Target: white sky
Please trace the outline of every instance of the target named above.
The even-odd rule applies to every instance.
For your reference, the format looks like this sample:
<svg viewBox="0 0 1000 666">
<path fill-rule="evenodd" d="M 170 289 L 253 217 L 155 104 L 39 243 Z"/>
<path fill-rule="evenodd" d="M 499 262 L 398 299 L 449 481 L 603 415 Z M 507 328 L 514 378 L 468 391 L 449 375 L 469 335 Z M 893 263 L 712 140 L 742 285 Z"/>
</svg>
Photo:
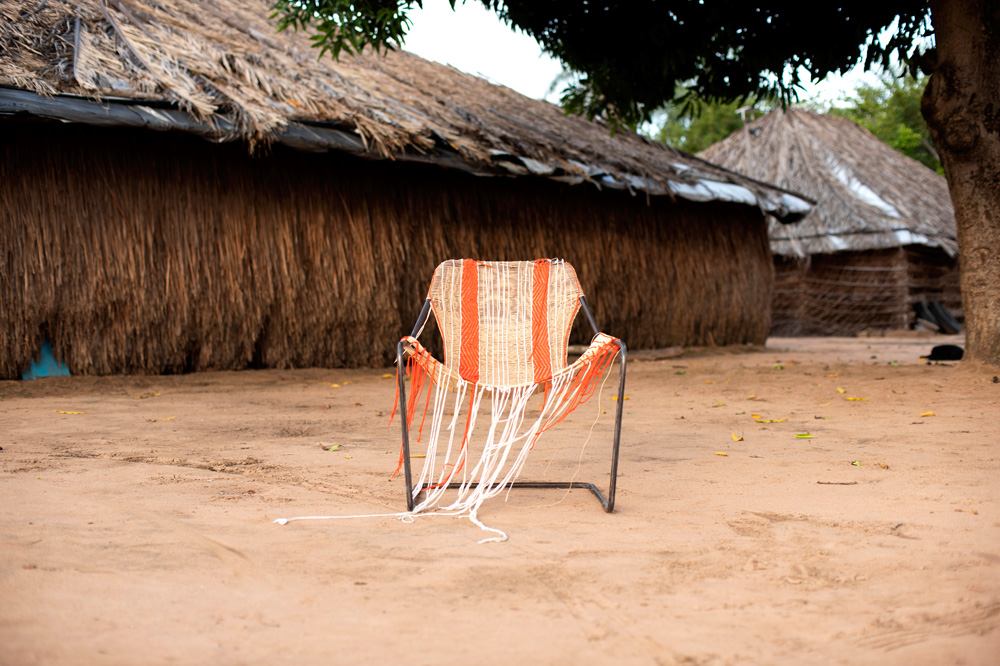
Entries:
<svg viewBox="0 0 1000 666">
<path fill-rule="evenodd" d="M 511 88 L 529 97 L 558 103 L 558 94 L 546 95 L 550 84 L 563 71 L 560 63 L 542 52 L 533 38 L 509 28 L 493 13 L 474 0 L 459 0 L 454 12 L 446 0 L 424 0 L 424 8 L 411 10 L 410 17 L 413 24 L 404 44 L 405 49 L 429 60 L 451 65 L 465 72 L 483 77 Z M 805 100 L 817 96 L 824 101 L 831 101 L 852 92 L 860 81 L 875 82 L 875 76 L 856 68 L 844 76 L 832 76 L 817 84 L 807 86 L 800 99 Z"/>
<path fill-rule="evenodd" d="M 543 100 L 551 83 L 562 70 L 561 63 L 543 53 L 535 40 L 524 33 L 514 31 L 478 2 L 472 1 L 457 5 L 453 12 L 446 0 L 424 0 L 424 9 L 414 8 L 409 14 L 413 24 L 405 40 L 404 49 L 427 59 L 450 65 L 467 73 L 480 76 L 513 89 L 529 97 Z M 558 95 L 547 98 L 556 102 Z"/>
</svg>

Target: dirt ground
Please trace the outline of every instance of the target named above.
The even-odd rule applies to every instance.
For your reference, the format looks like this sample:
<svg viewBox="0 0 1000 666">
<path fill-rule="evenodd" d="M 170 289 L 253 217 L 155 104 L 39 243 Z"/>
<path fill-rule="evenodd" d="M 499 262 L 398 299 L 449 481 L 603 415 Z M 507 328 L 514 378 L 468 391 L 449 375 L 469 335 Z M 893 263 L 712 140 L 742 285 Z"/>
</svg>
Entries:
<svg viewBox="0 0 1000 666">
<path fill-rule="evenodd" d="M 0 383 L 0 664 L 681 664 L 998 664 L 1000 660 L 1000 391 L 992 370 L 953 363 L 930 366 L 918 358 L 934 345 L 955 339 L 897 336 L 864 339 L 771 339 L 765 349 L 738 353 L 715 350 L 629 363 L 617 510 L 608 515 L 586 490 L 518 490 L 483 507 L 482 520 L 509 533 L 509 542 L 478 545 L 484 533 L 465 519 L 427 516 L 409 524 L 390 517 L 273 524 L 274 518 L 318 514 L 350 515 L 395 512 L 404 508 L 402 481 L 388 479 L 398 453 L 398 426 L 386 427 L 394 389 L 384 370 L 247 371 L 147 377 L 59 378 Z M 607 390 L 537 445 L 522 479 L 607 481 L 612 390 Z M 606 411 L 579 465 L 581 443 L 599 410 Z"/>
</svg>

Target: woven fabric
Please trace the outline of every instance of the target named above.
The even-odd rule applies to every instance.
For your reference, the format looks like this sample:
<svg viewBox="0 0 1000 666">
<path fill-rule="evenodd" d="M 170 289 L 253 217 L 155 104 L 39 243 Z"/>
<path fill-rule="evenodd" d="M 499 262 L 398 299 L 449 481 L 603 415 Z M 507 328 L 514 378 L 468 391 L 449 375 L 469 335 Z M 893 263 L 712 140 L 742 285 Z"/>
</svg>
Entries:
<svg viewBox="0 0 1000 666">
<path fill-rule="evenodd" d="M 548 260 L 509 262 L 483 262 L 466 259 L 444 261 L 435 271 L 428 294 L 445 346 L 444 365 L 467 381 L 497 387 L 522 386 L 546 381 L 566 366 L 568 337 L 579 306 L 581 291 L 575 270 L 563 260 Z"/>
</svg>

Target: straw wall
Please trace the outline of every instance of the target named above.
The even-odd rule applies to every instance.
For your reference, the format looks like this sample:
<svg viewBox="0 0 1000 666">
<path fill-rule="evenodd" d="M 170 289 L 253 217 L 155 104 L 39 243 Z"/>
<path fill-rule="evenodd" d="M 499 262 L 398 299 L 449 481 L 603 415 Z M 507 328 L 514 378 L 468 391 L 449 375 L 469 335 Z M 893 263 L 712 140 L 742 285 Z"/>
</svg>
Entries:
<svg viewBox="0 0 1000 666">
<path fill-rule="evenodd" d="M 46 336 L 73 373 L 153 373 L 252 367 L 375 366 L 390 362 L 396 340 L 413 325 L 434 266 L 444 258 L 514 259 L 557 256 L 574 263 L 603 330 L 622 337 L 633 348 L 707 344 L 762 343 L 770 327 L 769 294 L 773 273 L 763 220 L 748 206 L 672 202 L 537 181 L 477 178 L 437 168 L 364 161 L 336 154 L 309 154 L 276 148 L 268 155 L 249 157 L 243 145 L 215 145 L 185 135 L 61 125 L 0 122 L 0 298 L 0 377 L 17 377 Z"/>
<path fill-rule="evenodd" d="M 950 257 L 942 250 L 925 246 L 911 245 L 904 248 L 908 271 L 909 289 L 909 303 L 937 301 L 947 308 L 959 321 L 963 321 L 961 297 L 959 263 L 957 259 Z"/>
<path fill-rule="evenodd" d="M 803 335 L 803 310 L 806 300 L 805 275 L 808 259 L 774 254 L 775 278 L 772 302 L 772 328 L 770 334 L 774 336 L 796 336 Z"/>
<path fill-rule="evenodd" d="M 812 255 L 805 259 L 775 255 L 775 287 L 772 305 L 773 317 L 772 335 L 784 336 L 833 335 L 854 335 L 862 331 L 903 330 L 915 322 L 914 303 L 938 301 L 961 319 L 961 299 L 957 261 L 938 248 L 912 245 L 899 248 Z"/>
</svg>

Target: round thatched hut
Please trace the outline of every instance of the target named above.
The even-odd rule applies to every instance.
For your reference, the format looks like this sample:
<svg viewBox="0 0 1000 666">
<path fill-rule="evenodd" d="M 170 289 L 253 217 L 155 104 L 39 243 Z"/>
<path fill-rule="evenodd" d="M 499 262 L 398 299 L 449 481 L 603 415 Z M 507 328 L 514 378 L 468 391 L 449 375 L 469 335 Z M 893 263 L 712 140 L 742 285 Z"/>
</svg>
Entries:
<svg viewBox="0 0 1000 666">
<path fill-rule="evenodd" d="M 793 222 L 808 210 L 808 201 L 626 132 L 565 115 L 558 108 L 406 53 L 320 60 L 304 34 L 274 32 L 266 1 L 51 0 L 45 3 L 0 1 L 0 377 L 18 377 L 47 337 L 73 373 L 167 372 L 252 367 L 350 366 L 386 364 L 419 310 L 433 267 L 447 257 L 507 259 L 560 256 L 575 264 L 602 327 L 636 347 L 763 342 L 770 326 L 769 303 L 773 278 L 763 213 Z"/>
<path fill-rule="evenodd" d="M 698 154 L 703 158 L 739 172 L 800 192 L 816 201 L 814 209 L 797 225 L 787 226 L 771 218 L 768 229 L 776 267 L 772 333 L 778 335 L 852 335 L 864 330 L 893 330 L 906 328 L 915 321 L 915 304 L 938 303 L 960 316 L 961 300 L 959 282 L 956 223 L 945 178 L 920 163 L 895 151 L 856 123 L 837 117 L 794 108 L 772 111 Z"/>
</svg>

